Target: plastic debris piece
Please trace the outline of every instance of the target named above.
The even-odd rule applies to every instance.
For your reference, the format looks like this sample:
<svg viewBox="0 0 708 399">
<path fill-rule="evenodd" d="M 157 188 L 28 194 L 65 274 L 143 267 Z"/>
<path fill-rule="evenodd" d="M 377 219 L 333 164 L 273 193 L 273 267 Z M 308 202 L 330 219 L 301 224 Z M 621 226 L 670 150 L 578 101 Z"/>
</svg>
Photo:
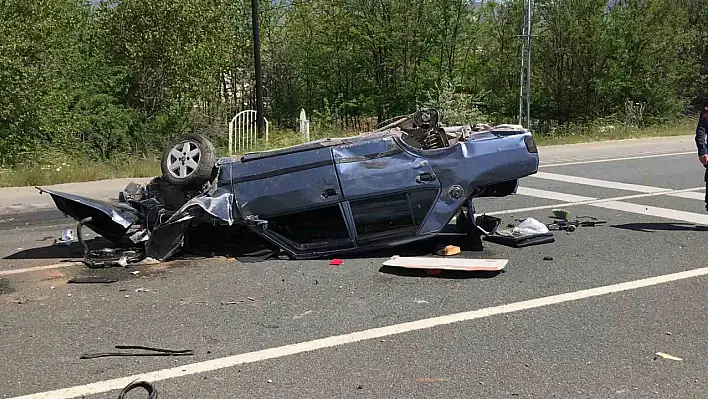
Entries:
<svg viewBox="0 0 708 399">
<path fill-rule="evenodd" d="M 661 352 L 657 352 L 655 355 L 662 358 L 670 360 L 678 361 L 682 361 L 684 359 L 665 353 Z"/>
<path fill-rule="evenodd" d="M 485 259 L 440 258 L 406 257 L 394 256 L 382 264 L 385 266 L 410 268 L 415 269 L 438 270 L 480 271 L 498 271 L 503 269 L 509 261 L 506 259 L 493 259 L 489 260 Z"/>
<path fill-rule="evenodd" d="M 554 259 L 554 258 L 550 256 L 546 256 L 542 259 L 545 261 L 553 261 Z"/>
<path fill-rule="evenodd" d="M 452 245 L 448 245 L 436 251 L 437 256 L 438 255 L 445 256 L 452 256 L 460 253 L 461 252 L 460 247 Z"/>
<path fill-rule="evenodd" d="M 67 228 L 62 231 L 62 233 L 61 238 L 60 238 L 54 240 L 54 245 L 57 246 L 68 246 L 72 243 L 74 239 L 74 235 L 72 230 Z"/>
<path fill-rule="evenodd" d="M 549 233 L 548 227 L 544 224 L 535 219 L 531 218 L 527 218 L 515 228 L 513 230 L 513 235 L 531 235 Z"/>
<path fill-rule="evenodd" d="M 137 275 L 141 272 L 139 271 L 134 271 L 129 273 L 132 275 Z"/>
<path fill-rule="evenodd" d="M 569 220 L 570 216 L 570 212 L 566 210 L 562 209 L 552 209 L 552 211 L 551 211 L 555 218 L 566 220 Z"/>
<path fill-rule="evenodd" d="M 343 260 L 339 259 L 332 259 L 329 264 L 334 266 L 338 266 L 343 264 Z"/>
</svg>

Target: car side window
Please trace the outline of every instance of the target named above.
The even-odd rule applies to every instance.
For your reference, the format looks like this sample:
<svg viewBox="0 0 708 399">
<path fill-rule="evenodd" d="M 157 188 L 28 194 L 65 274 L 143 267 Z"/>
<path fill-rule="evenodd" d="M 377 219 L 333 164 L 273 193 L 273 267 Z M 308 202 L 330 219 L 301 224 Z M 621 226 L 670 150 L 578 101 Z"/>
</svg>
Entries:
<svg viewBox="0 0 708 399">
<path fill-rule="evenodd" d="M 387 235 L 405 235 L 417 230 L 424 221 L 437 196 L 437 190 L 416 190 L 416 191 L 400 193 L 353 201 L 349 202 L 359 240 Z"/>
<path fill-rule="evenodd" d="M 312 247 L 316 247 L 334 245 L 337 243 L 343 243 L 350 242 L 350 237 L 339 205 L 335 204 L 330 206 L 268 218 L 268 229 L 273 232 L 287 239 L 301 249 Z"/>
</svg>

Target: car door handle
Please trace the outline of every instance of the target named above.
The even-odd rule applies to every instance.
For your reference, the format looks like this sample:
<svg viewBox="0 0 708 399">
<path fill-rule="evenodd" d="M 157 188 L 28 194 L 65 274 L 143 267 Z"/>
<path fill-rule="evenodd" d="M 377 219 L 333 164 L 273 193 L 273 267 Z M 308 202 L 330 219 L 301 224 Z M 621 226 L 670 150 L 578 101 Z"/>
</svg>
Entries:
<svg viewBox="0 0 708 399">
<path fill-rule="evenodd" d="M 428 173 L 421 173 L 423 174 L 419 174 L 416 178 L 416 182 L 419 183 L 436 180 L 436 176 L 434 174 Z"/>
<path fill-rule="evenodd" d="M 339 194 L 337 190 L 332 188 L 330 188 L 325 190 L 324 190 L 321 195 L 325 199 L 329 197 L 336 196 Z"/>
</svg>

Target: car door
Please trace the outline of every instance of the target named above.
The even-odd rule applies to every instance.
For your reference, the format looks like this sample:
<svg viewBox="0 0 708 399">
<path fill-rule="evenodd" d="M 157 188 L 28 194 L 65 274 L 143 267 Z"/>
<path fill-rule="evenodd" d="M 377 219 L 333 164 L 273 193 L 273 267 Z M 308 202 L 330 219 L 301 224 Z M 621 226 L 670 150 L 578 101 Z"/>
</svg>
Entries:
<svg viewBox="0 0 708 399">
<path fill-rule="evenodd" d="M 268 222 L 267 230 L 263 233 L 271 239 L 287 247 L 294 253 L 303 253 L 327 250 L 343 249 L 353 246 L 353 241 L 342 210 L 342 200 L 341 191 L 330 147 L 320 147 L 308 150 L 287 152 L 271 156 L 252 157 L 244 162 L 234 164 L 231 178 L 237 207 L 242 215 L 256 215 L 260 219 Z"/>
<path fill-rule="evenodd" d="M 345 204 L 347 217 L 353 227 L 356 243 L 361 246 L 377 241 L 393 240 L 415 235 L 427 217 L 440 192 L 440 184 L 432 168 L 426 159 L 403 150 L 393 137 L 386 137 L 357 142 L 341 146 L 333 147 L 333 154 Z"/>
</svg>

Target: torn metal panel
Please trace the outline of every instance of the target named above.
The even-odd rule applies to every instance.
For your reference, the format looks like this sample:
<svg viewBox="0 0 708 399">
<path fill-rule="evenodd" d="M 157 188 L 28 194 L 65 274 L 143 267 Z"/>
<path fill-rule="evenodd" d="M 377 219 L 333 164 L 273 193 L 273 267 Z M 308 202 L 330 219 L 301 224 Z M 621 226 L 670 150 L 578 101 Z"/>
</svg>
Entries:
<svg viewBox="0 0 708 399">
<path fill-rule="evenodd" d="M 232 212 L 233 194 L 219 189 L 213 197 L 203 196 L 192 198 L 168 219 L 154 229 L 146 245 L 146 255 L 157 260 L 166 260 L 178 252 L 184 243 L 184 238 L 191 222 L 198 218 L 207 217 L 218 223 L 225 223 L 230 227 L 234 222 Z"/>
<path fill-rule="evenodd" d="M 45 192 L 50 194 L 56 205 L 59 210 L 78 221 L 91 217 L 93 220 L 85 224 L 98 234 L 114 242 L 120 242 L 122 238 L 131 226 L 140 220 L 141 216 L 137 210 L 128 206 L 111 204 L 107 202 L 36 187 L 41 193 Z"/>
</svg>

